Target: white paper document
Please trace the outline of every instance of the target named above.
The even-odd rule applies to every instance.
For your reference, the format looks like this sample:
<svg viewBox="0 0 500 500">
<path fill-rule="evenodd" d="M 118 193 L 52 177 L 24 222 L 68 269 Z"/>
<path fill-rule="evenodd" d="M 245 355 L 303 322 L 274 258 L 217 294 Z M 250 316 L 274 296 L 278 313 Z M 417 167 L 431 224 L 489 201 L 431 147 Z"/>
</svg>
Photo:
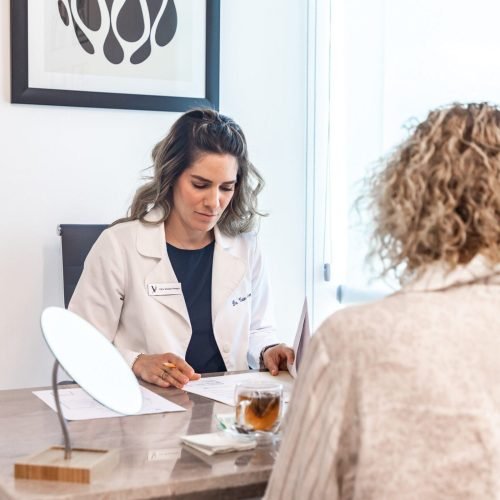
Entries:
<svg viewBox="0 0 500 500">
<path fill-rule="evenodd" d="M 235 388 L 238 383 L 267 382 L 279 383 L 283 385 L 284 395 L 284 401 L 288 402 L 290 398 L 293 386 L 293 379 L 289 373 L 285 371 L 280 372 L 278 375 L 274 376 L 267 372 L 262 372 L 257 371 L 248 373 L 232 374 L 202 378 L 198 380 L 188 382 L 184 387 L 185 391 L 215 400 L 231 406 L 235 406 Z"/>
<path fill-rule="evenodd" d="M 63 416 L 68 420 L 83 420 L 114 417 L 122 417 L 123 415 L 107 408 L 95 400 L 80 388 L 59 389 L 59 398 Z M 147 389 L 141 386 L 140 388 L 143 399 L 143 404 L 141 410 L 137 415 L 157 413 L 186 411 L 183 407 L 175 404 Z M 56 412 L 56 407 L 52 390 L 44 390 L 40 391 L 33 391 L 33 394 L 42 400 L 51 408 Z"/>
<path fill-rule="evenodd" d="M 295 337 L 293 349 L 295 354 L 295 359 L 293 364 L 288 366 L 288 369 L 291 375 L 296 379 L 301 361 L 304 355 L 305 350 L 310 340 L 311 335 L 310 330 L 308 314 L 307 300 L 305 298 L 302 311 L 297 330 Z"/>
</svg>

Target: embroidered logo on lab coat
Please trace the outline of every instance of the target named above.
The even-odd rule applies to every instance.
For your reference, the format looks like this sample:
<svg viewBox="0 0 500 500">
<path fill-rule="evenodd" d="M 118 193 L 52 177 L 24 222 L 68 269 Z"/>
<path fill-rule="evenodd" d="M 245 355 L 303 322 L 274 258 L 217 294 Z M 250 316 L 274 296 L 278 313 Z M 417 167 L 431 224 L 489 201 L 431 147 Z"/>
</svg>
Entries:
<svg viewBox="0 0 500 500">
<path fill-rule="evenodd" d="M 235 306 L 243 302 L 244 302 L 249 298 L 250 298 L 252 294 L 250 292 L 248 295 L 241 297 L 236 298 L 238 299 L 233 299 L 232 301 L 232 305 Z"/>
</svg>

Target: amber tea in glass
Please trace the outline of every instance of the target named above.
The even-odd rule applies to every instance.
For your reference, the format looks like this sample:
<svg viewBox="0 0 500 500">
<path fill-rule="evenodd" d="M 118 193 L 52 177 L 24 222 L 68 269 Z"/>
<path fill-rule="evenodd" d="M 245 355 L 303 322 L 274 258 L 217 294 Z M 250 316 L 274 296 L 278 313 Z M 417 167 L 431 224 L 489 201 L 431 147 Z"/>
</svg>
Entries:
<svg viewBox="0 0 500 500">
<path fill-rule="evenodd" d="M 277 383 L 259 383 L 246 383 L 238 384 L 235 391 L 236 407 L 236 429 L 240 432 L 247 433 L 256 432 L 276 432 L 280 424 L 282 411 L 283 391 L 282 385 Z"/>
</svg>

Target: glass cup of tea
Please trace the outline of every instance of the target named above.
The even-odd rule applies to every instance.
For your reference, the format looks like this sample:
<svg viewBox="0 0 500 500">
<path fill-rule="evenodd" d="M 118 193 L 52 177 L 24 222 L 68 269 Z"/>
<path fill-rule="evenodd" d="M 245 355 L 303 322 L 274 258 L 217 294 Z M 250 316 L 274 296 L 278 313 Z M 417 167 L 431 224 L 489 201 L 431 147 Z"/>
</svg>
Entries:
<svg viewBox="0 0 500 500">
<path fill-rule="evenodd" d="M 241 433 L 254 435 L 258 440 L 265 441 L 271 439 L 279 428 L 281 420 L 283 407 L 283 387 L 280 383 L 266 382 L 251 382 L 237 384 L 235 391 L 236 412 L 235 425 L 236 430 Z"/>
</svg>

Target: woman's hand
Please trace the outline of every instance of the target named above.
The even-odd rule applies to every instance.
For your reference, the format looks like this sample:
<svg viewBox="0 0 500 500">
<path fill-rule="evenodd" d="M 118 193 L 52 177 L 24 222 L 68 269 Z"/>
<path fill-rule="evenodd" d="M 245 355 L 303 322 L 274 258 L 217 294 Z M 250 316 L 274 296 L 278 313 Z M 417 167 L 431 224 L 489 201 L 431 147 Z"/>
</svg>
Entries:
<svg viewBox="0 0 500 500">
<path fill-rule="evenodd" d="M 279 372 L 279 370 L 287 370 L 288 365 L 291 365 L 294 361 L 295 355 L 293 349 L 289 348 L 286 344 L 279 344 L 266 350 L 263 355 L 263 363 L 265 368 L 267 368 L 272 375 L 277 375 Z"/>
<path fill-rule="evenodd" d="M 132 369 L 135 375 L 147 382 L 163 387 L 168 387 L 173 386 L 177 388 L 182 389 L 185 384 L 191 380 L 197 380 L 202 376 L 196 373 L 193 369 L 186 361 L 172 353 L 165 353 L 153 355 L 140 354 L 134 363 Z"/>
</svg>

